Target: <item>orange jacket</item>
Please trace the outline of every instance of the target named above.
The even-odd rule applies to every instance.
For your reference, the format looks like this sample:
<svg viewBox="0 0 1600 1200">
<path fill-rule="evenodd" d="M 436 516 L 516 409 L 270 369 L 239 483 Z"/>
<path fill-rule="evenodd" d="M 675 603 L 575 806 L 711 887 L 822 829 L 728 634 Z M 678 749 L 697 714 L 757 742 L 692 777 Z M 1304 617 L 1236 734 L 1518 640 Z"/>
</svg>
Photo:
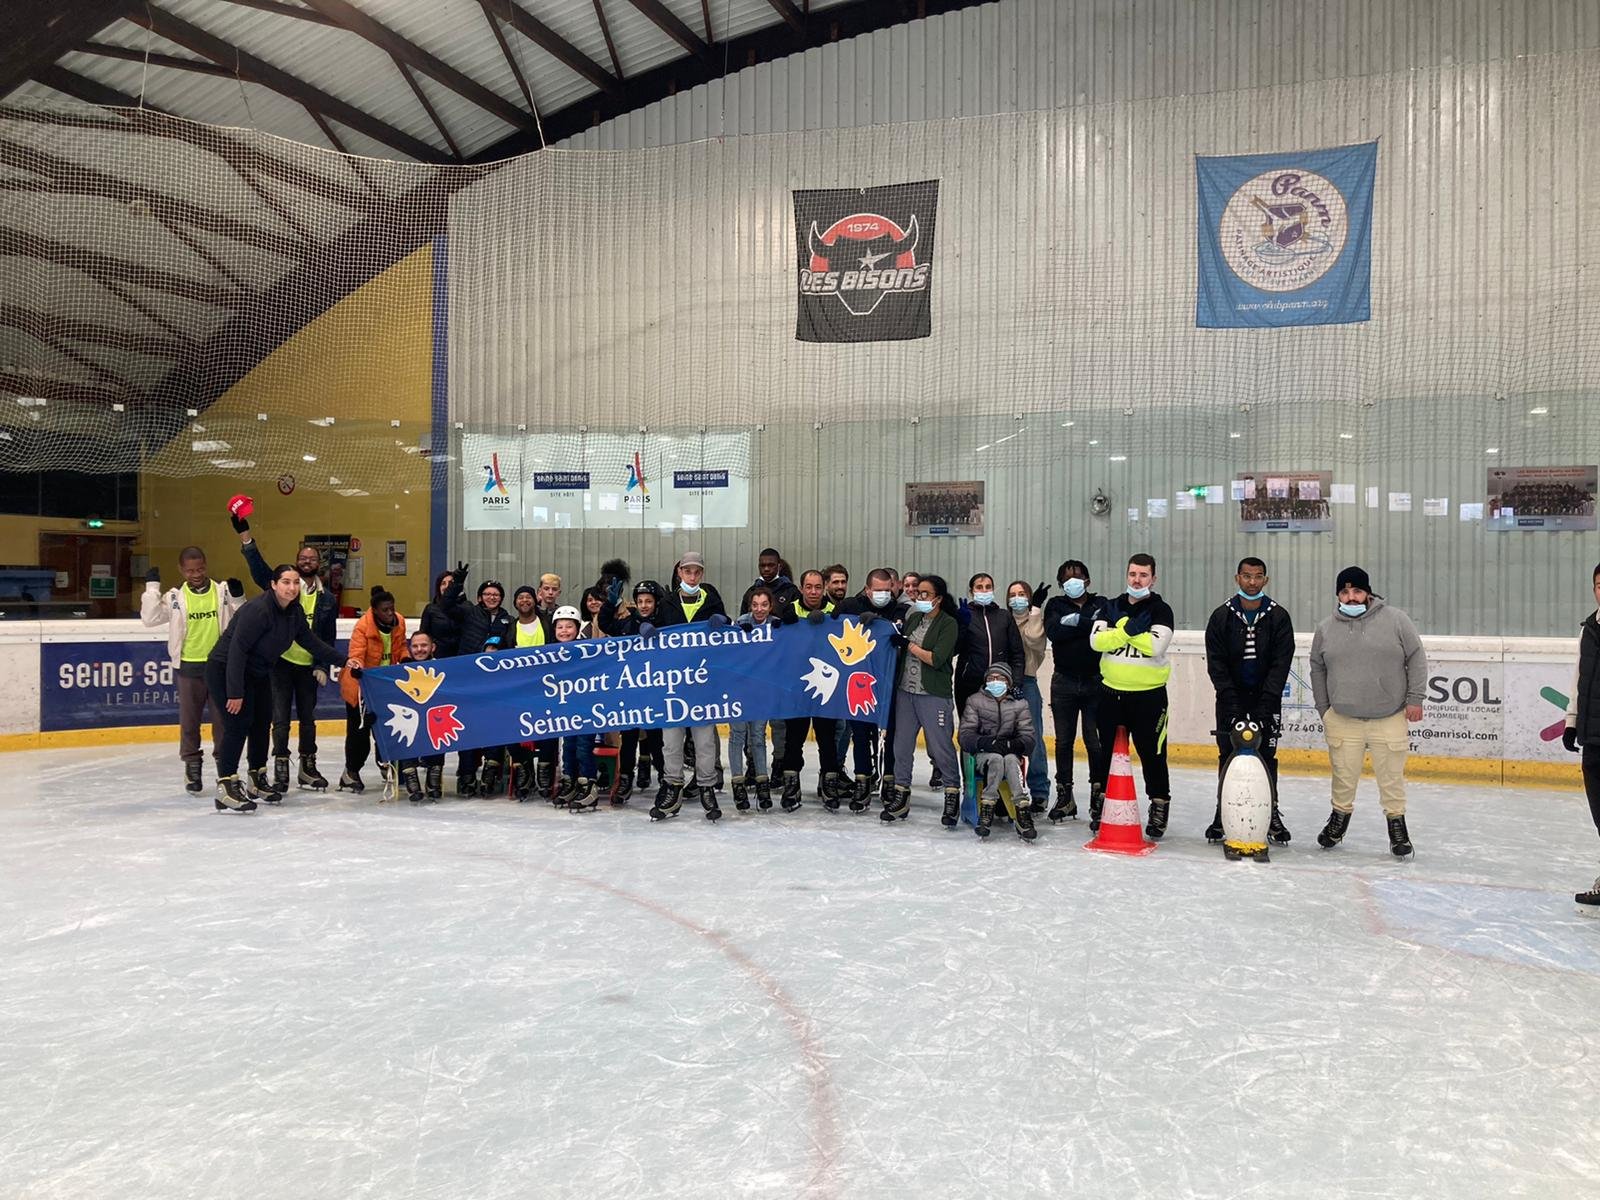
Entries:
<svg viewBox="0 0 1600 1200">
<path fill-rule="evenodd" d="M 349 640 L 348 657 L 356 660 L 366 667 L 379 666 L 382 657 L 383 641 L 372 614 L 369 609 L 356 623 Z M 397 613 L 395 626 L 391 632 L 392 662 L 406 661 L 410 657 L 406 639 L 405 618 Z M 340 691 L 345 702 L 352 707 L 360 707 L 360 682 L 345 669 L 340 676 Z"/>
</svg>

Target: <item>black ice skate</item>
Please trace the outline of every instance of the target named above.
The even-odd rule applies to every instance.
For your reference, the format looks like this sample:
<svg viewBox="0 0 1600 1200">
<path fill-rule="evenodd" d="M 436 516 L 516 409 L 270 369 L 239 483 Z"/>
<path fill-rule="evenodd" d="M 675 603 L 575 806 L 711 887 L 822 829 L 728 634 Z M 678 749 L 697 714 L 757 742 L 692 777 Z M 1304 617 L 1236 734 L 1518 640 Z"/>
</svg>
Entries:
<svg viewBox="0 0 1600 1200">
<path fill-rule="evenodd" d="M 265 767 L 248 770 L 246 792 L 247 797 L 261 803 L 279 804 L 281 796 L 272 789 Z"/>
<path fill-rule="evenodd" d="M 1099 832 L 1104 801 L 1103 786 L 1091 783 L 1090 810 L 1090 832 Z"/>
<path fill-rule="evenodd" d="M 1392 854 L 1398 858 L 1405 858 L 1413 854 L 1413 847 L 1409 838 L 1404 814 L 1386 817 L 1386 821 L 1391 847 Z"/>
<path fill-rule="evenodd" d="M 659 796 L 656 802 L 649 811 L 650 818 L 655 822 L 677 816 L 681 809 L 683 798 L 683 785 L 663 782 L 665 796 Z"/>
<path fill-rule="evenodd" d="M 1030 798 L 1029 807 L 1031 814 L 1045 814 L 1047 809 L 1047 796 L 1034 796 Z"/>
<path fill-rule="evenodd" d="M 555 782 L 555 766 L 552 762 L 537 761 L 534 765 L 534 788 L 537 795 L 541 798 L 553 798 L 553 790 Z"/>
<path fill-rule="evenodd" d="M 1208 843 L 1218 843 L 1223 841 L 1225 836 L 1223 826 L 1219 799 L 1210 825 L 1204 831 L 1204 836 Z"/>
<path fill-rule="evenodd" d="M 633 792 L 633 775 L 627 772 L 619 773 L 615 786 L 610 797 L 610 803 L 612 807 L 625 807 Z"/>
<path fill-rule="evenodd" d="M 985 797 L 980 797 L 978 808 L 978 820 L 974 830 L 976 836 L 982 839 L 988 838 L 991 832 L 994 814 L 994 803 Z"/>
<path fill-rule="evenodd" d="M 819 792 L 823 799 L 824 808 L 831 812 L 837 812 L 841 805 L 841 792 L 844 786 L 839 774 L 835 772 L 830 772 L 823 775 L 819 788 Z"/>
<path fill-rule="evenodd" d="M 948 828 L 955 828 L 959 823 L 959 813 L 961 797 L 961 789 L 952 787 L 945 787 L 943 794 L 943 807 L 940 820 L 942 825 Z"/>
<path fill-rule="evenodd" d="M 1333 848 L 1342 841 L 1348 829 L 1351 817 L 1351 813 L 1346 813 L 1335 809 L 1331 813 L 1324 828 L 1317 837 L 1318 845 L 1325 849 Z"/>
<path fill-rule="evenodd" d="M 237 775 L 218 778 L 215 806 L 218 811 L 250 812 L 256 809 L 256 803 L 246 795 Z"/>
<path fill-rule="evenodd" d="M 763 812 L 770 811 L 773 805 L 770 780 L 767 775 L 756 776 L 755 785 L 757 800 L 757 808 Z"/>
<path fill-rule="evenodd" d="M 534 783 L 535 771 L 532 765 L 512 763 L 513 794 L 515 799 L 518 803 L 527 803 L 533 798 L 535 788 Z"/>
<path fill-rule="evenodd" d="M 362 794 L 365 790 L 365 786 L 358 772 L 353 772 L 347 768 L 342 772 L 337 785 L 337 791 L 349 790 L 356 794 Z"/>
<path fill-rule="evenodd" d="M 419 805 L 428 801 L 424 792 L 417 768 L 413 766 L 407 766 L 399 772 L 400 780 L 406 791 L 410 804 Z"/>
<path fill-rule="evenodd" d="M 698 797 L 706 818 L 709 822 L 721 819 L 722 813 L 718 803 L 716 789 L 709 787 L 700 787 Z"/>
<path fill-rule="evenodd" d="M 319 791 L 326 790 L 329 786 L 328 780 L 318 771 L 316 763 L 316 754 L 302 754 L 300 758 L 297 779 L 298 786 Z"/>
<path fill-rule="evenodd" d="M 795 771 L 784 771 L 780 804 L 785 813 L 791 813 L 802 807 L 800 774 Z"/>
<path fill-rule="evenodd" d="M 599 792 L 594 780 L 580 777 L 575 782 L 574 789 L 568 805 L 568 810 L 574 813 L 596 811 L 599 801 Z"/>
<path fill-rule="evenodd" d="M 427 766 L 426 771 L 426 798 L 429 803 L 437 803 L 442 797 L 443 775 L 443 764 Z"/>
<path fill-rule="evenodd" d="M 1291 839 L 1291 834 L 1282 820 L 1278 805 L 1275 800 L 1272 805 L 1269 824 L 1268 838 L 1273 844 L 1282 845 L 1288 844 Z"/>
<path fill-rule="evenodd" d="M 478 794 L 478 782 L 475 774 L 457 774 L 456 793 L 460 798 L 475 798 Z"/>
<path fill-rule="evenodd" d="M 201 794 L 204 789 L 202 774 L 202 763 L 198 760 L 188 760 L 184 762 L 185 778 L 185 790 L 192 794 Z"/>
<path fill-rule="evenodd" d="M 1016 807 L 1015 823 L 1017 835 L 1023 840 L 1031 842 L 1037 838 L 1037 832 L 1032 817 L 1031 806 L 1019 803 Z"/>
<path fill-rule="evenodd" d="M 498 759 L 488 759 L 483 764 L 481 780 L 479 787 L 479 794 L 486 798 L 492 798 L 499 795 L 502 782 L 503 763 Z"/>
<path fill-rule="evenodd" d="M 945 786 L 945 782 L 940 770 L 935 765 L 931 772 L 928 785 L 931 789 L 939 789 Z"/>
<path fill-rule="evenodd" d="M 1597 878 L 1593 886 L 1587 891 L 1575 894 L 1574 899 L 1580 913 L 1584 915 L 1600 917 L 1600 878 Z"/>
<path fill-rule="evenodd" d="M 286 794 L 290 785 L 290 757 L 286 754 L 274 757 L 273 769 L 272 790 L 280 795 Z"/>
<path fill-rule="evenodd" d="M 652 776 L 651 772 L 652 768 L 651 760 L 647 754 L 639 760 L 638 767 L 636 785 L 641 792 L 647 791 L 651 785 Z"/>
<path fill-rule="evenodd" d="M 577 780 L 573 777 L 562 775 L 551 801 L 556 808 L 568 808 L 576 795 L 577 787 Z"/>
<path fill-rule="evenodd" d="M 743 775 L 733 777 L 731 782 L 733 799 L 736 810 L 742 812 L 750 811 L 749 788 L 747 777 Z"/>
<path fill-rule="evenodd" d="M 1057 786 L 1056 800 L 1047 815 L 1049 820 L 1053 823 L 1059 823 L 1066 819 L 1077 819 L 1078 812 L 1071 784 Z"/>
<path fill-rule="evenodd" d="M 896 820 L 906 820 L 909 814 L 909 806 L 911 789 L 907 786 L 895 785 L 893 795 L 885 804 L 880 813 L 880 820 L 891 823 Z"/>
<path fill-rule="evenodd" d="M 1145 833 L 1152 840 L 1159 840 L 1164 837 L 1168 823 L 1170 804 L 1170 798 L 1151 798 L 1149 802 L 1149 811 Z"/>
<path fill-rule="evenodd" d="M 849 803 L 849 808 L 852 813 L 857 814 L 866 812 L 871 806 L 873 794 L 876 789 L 876 781 L 872 776 L 864 774 L 856 777 L 852 796 Z"/>
</svg>

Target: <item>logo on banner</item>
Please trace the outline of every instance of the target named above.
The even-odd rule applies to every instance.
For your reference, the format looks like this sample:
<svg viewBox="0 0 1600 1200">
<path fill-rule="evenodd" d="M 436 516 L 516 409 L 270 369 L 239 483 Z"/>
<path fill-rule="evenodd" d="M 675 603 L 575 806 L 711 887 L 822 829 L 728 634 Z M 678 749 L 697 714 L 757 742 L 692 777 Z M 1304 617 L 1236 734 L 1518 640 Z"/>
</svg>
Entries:
<svg viewBox="0 0 1600 1200">
<path fill-rule="evenodd" d="M 428 739 L 434 750 L 441 750 L 457 741 L 465 727 L 456 715 L 457 706 L 453 704 L 431 706 L 422 711 L 390 702 L 387 707 L 391 715 L 385 724 L 390 733 L 406 747 L 413 746 L 420 724 L 425 727 Z M 427 705 L 444 681 L 444 676 L 432 667 L 406 667 L 406 677 L 393 681 L 397 688 L 418 705 Z"/>
<path fill-rule="evenodd" d="M 840 663 L 847 667 L 864 662 L 878 644 L 858 621 L 845 620 L 840 634 L 828 633 L 827 639 Z M 837 666 L 812 656 L 808 661 L 811 669 L 801 677 L 806 693 L 826 704 L 831 701 L 840 683 L 841 672 Z M 845 689 L 845 700 L 850 716 L 860 717 L 876 711 L 875 678 L 870 672 L 854 671 L 849 675 Z"/>
<path fill-rule="evenodd" d="M 491 462 L 483 467 L 486 473 L 487 477 L 483 490 L 485 494 L 496 492 L 503 496 L 509 494 L 498 461 L 498 453 L 491 453 Z"/>
<path fill-rule="evenodd" d="M 869 672 L 854 672 L 850 675 L 847 685 L 846 697 L 849 711 L 852 716 L 858 716 L 870 713 L 876 708 L 875 679 Z"/>
<path fill-rule="evenodd" d="M 1343 196 L 1334 182 L 1312 171 L 1276 170 L 1261 173 L 1240 186 L 1228 201 L 1219 224 L 1218 239 L 1224 261 L 1242 282 L 1265 292 L 1292 292 L 1318 282 L 1338 263 L 1349 233 L 1349 213 Z"/>
<path fill-rule="evenodd" d="M 810 268 L 801 274 L 801 290 L 809 295 L 834 296 L 855 316 L 869 316 L 890 293 L 924 291 L 929 285 L 930 264 L 916 259 L 920 235 L 918 217 L 913 213 L 906 228 L 880 214 L 859 212 L 844 216 L 822 232 L 813 220 L 808 237 Z"/>
<path fill-rule="evenodd" d="M 636 504 L 649 503 L 650 497 L 640 453 L 635 452 L 631 464 L 626 465 L 627 479 L 624 498 Z"/>
</svg>

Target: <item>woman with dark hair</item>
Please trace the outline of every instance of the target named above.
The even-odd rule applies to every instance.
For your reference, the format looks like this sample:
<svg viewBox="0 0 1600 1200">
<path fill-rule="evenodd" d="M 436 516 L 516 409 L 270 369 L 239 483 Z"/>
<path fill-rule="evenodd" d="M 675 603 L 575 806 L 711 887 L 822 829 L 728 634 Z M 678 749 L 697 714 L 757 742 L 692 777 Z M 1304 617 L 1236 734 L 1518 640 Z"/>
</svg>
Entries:
<svg viewBox="0 0 1600 1200">
<path fill-rule="evenodd" d="M 607 636 L 605 627 L 610 624 L 610 602 L 605 591 L 597 585 L 585 589 L 581 598 L 580 611 L 583 617 L 581 625 L 580 636 L 586 638 L 598 638 Z"/>
<path fill-rule="evenodd" d="M 425 607 L 420 618 L 419 630 L 429 634 L 435 649 L 435 657 L 442 658 L 458 655 L 465 608 L 464 594 L 469 564 L 461 561 L 453 571 L 443 571 L 436 577 L 433 597 Z"/>
<path fill-rule="evenodd" d="M 958 824 L 961 777 L 952 739 L 955 731 L 952 664 L 959 633 L 958 621 L 947 610 L 950 604 L 947 582 L 935 574 L 920 577 L 902 630 L 890 640 L 903 651 L 897 672 L 893 711 L 895 793 L 879 815 L 883 821 L 907 818 L 909 811 L 912 760 L 918 733 L 922 732 L 935 768 L 944 778 L 942 823 L 949 828 Z"/>
<path fill-rule="evenodd" d="M 206 684 L 221 727 L 216 740 L 218 783 L 215 805 L 218 810 L 251 811 L 257 799 L 275 803 L 280 799 L 265 775 L 269 731 L 272 714 L 271 670 L 288 648 L 298 644 L 318 663 L 331 668 L 346 662 L 335 649 L 314 634 L 299 600 L 302 580 L 295 566 L 282 563 L 273 569 L 269 588 L 237 611 L 206 660 Z M 238 779 L 239 760 L 248 740 L 249 793 Z M 359 674 L 359 665 L 352 660 L 346 664 Z"/>
<path fill-rule="evenodd" d="M 349 640 L 349 658 L 363 667 L 388 666 L 409 658 L 405 619 L 396 612 L 394 596 L 380 585 L 371 587 L 371 605 L 356 623 Z M 363 706 L 359 683 L 356 674 L 348 673 L 340 680 L 341 694 L 346 706 L 347 729 L 345 743 L 345 767 L 336 787 L 341 791 L 348 789 L 358 794 L 365 790 L 360 774 L 372 747 L 372 731 L 378 715 Z M 383 800 L 394 799 L 394 776 L 379 753 L 378 766 L 384 783 Z"/>
</svg>

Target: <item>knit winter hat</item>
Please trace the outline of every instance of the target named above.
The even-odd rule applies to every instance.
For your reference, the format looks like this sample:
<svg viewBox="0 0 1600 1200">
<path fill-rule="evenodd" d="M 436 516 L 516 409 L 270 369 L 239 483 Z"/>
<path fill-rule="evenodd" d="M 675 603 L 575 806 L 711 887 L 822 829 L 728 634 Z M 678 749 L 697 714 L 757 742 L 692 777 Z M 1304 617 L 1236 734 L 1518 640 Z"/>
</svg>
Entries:
<svg viewBox="0 0 1600 1200">
<path fill-rule="evenodd" d="M 1349 566 L 1340 571 L 1337 577 L 1335 589 L 1336 594 L 1342 591 L 1347 586 L 1353 586 L 1369 593 L 1373 592 L 1369 577 L 1365 569 L 1357 566 Z"/>
<path fill-rule="evenodd" d="M 513 594 L 513 600 L 525 594 L 536 598 L 536 589 L 528 585 L 522 585 Z"/>
<path fill-rule="evenodd" d="M 1009 689 L 1014 683 L 1012 672 L 1008 664 L 1002 662 L 998 662 L 989 666 L 985 673 L 985 680 L 995 677 L 1000 677 L 1005 681 Z"/>
</svg>

